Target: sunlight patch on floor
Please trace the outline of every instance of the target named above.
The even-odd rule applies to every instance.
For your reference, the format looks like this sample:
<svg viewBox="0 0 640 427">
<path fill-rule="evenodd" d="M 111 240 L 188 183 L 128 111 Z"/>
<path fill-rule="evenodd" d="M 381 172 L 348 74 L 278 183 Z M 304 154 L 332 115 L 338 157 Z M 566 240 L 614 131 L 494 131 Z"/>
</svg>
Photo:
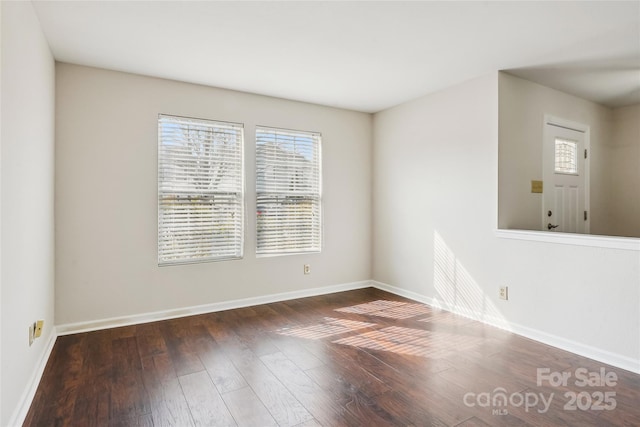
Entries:
<svg viewBox="0 0 640 427">
<path fill-rule="evenodd" d="M 308 339 L 319 339 L 367 328 L 376 326 L 377 324 L 336 318 L 325 317 L 321 322 L 306 326 L 291 328 L 281 328 L 275 332 L 281 335 L 290 336 Z"/>
<path fill-rule="evenodd" d="M 429 358 L 445 358 L 457 352 L 470 350 L 482 344 L 483 339 L 471 336 L 401 327 L 389 327 L 378 330 L 367 332 L 337 340 L 333 343 L 368 349 L 392 352 L 399 354 L 419 356 Z"/>
<path fill-rule="evenodd" d="M 459 326 L 471 323 L 473 320 L 465 317 L 456 315 L 446 311 L 432 313 L 429 317 L 416 320 L 422 322 L 430 322 L 434 324 L 440 325 L 453 326 Z"/>
<path fill-rule="evenodd" d="M 423 304 L 415 303 L 411 303 L 396 301 L 378 300 L 370 303 L 361 304 L 343 308 L 337 309 L 334 311 L 345 313 L 360 314 L 364 314 L 394 319 L 407 319 L 413 317 L 431 313 L 432 309 Z"/>
</svg>

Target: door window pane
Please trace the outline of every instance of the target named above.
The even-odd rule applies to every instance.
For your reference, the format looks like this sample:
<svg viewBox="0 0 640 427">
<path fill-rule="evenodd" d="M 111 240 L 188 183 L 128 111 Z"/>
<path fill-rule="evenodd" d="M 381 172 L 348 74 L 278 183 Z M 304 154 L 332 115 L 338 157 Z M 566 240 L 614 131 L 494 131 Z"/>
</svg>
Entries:
<svg viewBox="0 0 640 427">
<path fill-rule="evenodd" d="M 565 174 L 577 174 L 578 172 L 577 162 L 578 156 L 577 149 L 578 145 L 576 141 L 566 139 L 556 138 L 555 141 L 555 172 Z"/>
</svg>

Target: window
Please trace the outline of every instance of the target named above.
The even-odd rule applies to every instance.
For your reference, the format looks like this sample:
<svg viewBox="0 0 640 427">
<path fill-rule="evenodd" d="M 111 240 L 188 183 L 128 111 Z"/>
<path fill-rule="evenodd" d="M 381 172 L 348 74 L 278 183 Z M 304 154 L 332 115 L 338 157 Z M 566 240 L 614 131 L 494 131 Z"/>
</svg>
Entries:
<svg viewBox="0 0 640 427">
<path fill-rule="evenodd" d="M 565 174 L 577 174 L 578 172 L 577 160 L 578 156 L 577 149 L 578 145 L 577 141 L 557 138 L 555 140 L 555 172 Z"/>
<path fill-rule="evenodd" d="M 256 182 L 257 204 L 257 254 L 269 255 L 310 252 L 321 252 L 321 135 L 317 133 L 258 127 L 256 131 Z"/>
<path fill-rule="evenodd" d="M 158 124 L 158 265 L 240 258 L 243 254 L 244 196 L 243 173 L 243 126 L 239 124 L 161 115 Z"/>
</svg>

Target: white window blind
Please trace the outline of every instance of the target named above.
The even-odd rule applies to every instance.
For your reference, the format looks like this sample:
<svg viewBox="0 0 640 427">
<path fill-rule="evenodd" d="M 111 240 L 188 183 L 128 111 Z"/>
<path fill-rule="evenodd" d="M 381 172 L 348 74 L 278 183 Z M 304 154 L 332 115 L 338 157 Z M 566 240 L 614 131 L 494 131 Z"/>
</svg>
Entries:
<svg viewBox="0 0 640 427">
<path fill-rule="evenodd" d="M 321 137 L 319 133 L 293 131 L 263 127 L 257 127 L 256 132 L 256 179 L 257 213 L 257 254 L 268 255 L 309 252 L 320 252 L 322 243 L 321 198 Z"/>
<path fill-rule="evenodd" d="M 158 136 L 158 261 L 159 265 L 239 258 L 243 256 L 244 195 L 243 171 L 243 126 L 239 124 L 163 115 L 159 115 Z"/>
</svg>

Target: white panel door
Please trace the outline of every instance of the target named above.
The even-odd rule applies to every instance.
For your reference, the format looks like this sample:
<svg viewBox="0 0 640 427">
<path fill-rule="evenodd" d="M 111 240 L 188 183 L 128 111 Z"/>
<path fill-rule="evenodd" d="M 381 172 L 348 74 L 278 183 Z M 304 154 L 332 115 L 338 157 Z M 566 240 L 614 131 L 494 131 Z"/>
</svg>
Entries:
<svg viewBox="0 0 640 427">
<path fill-rule="evenodd" d="M 543 230 L 548 231 L 575 233 L 589 233 L 587 188 L 588 164 L 588 157 L 586 149 L 587 133 L 584 126 L 570 126 L 561 121 L 545 120 L 543 151 Z"/>
</svg>

